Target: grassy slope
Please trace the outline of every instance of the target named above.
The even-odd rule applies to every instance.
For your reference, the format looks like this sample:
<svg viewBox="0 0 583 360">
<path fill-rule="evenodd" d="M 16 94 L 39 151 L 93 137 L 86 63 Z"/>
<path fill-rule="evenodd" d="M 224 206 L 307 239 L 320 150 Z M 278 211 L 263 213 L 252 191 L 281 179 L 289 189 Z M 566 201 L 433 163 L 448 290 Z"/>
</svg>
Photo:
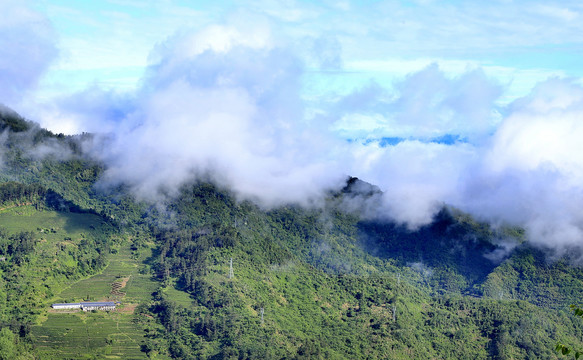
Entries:
<svg viewBox="0 0 583 360">
<path fill-rule="evenodd" d="M 144 260 L 151 255 L 151 249 L 143 249 L 140 253 L 130 250 L 129 244 L 122 244 L 114 254 L 110 255 L 108 265 L 103 272 L 77 282 L 63 291 L 56 297 L 54 301 L 81 301 L 88 298 L 94 301 L 121 301 L 121 306 L 114 312 L 83 313 L 79 312 L 71 314 L 64 311 L 52 311 L 40 325 L 33 328 L 32 334 L 38 353 L 57 358 L 89 358 L 93 356 L 124 359 L 142 359 L 147 357 L 140 349 L 146 340 L 144 330 L 148 327 L 156 328 L 152 321 L 142 315 L 134 313 L 136 305 L 150 301 L 152 294 L 160 284 L 151 280 L 151 276 L 144 274 Z M 116 293 L 112 294 L 113 283 L 127 281 Z"/>
<path fill-rule="evenodd" d="M 9 296 L 9 305 L 14 306 L 24 306 L 29 307 L 31 312 L 35 313 L 37 308 L 43 305 L 55 293 L 67 286 L 75 275 L 80 260 L 84 261 L 85 257 L 77 252 L 82 242 L 87 242 L 107 235 L 112 229 L 97 216 L 88 214 L 59 213 L 52 211 L 37 211 L 33 206 L 25 206 L 11 208 L 0 212 L 0 226 L 5 228 L 11 233 L 26 231 L 32 232 L 36 240 L 34 252 L 26 256 L 26 260 L 17 269 L 8 263 L 3 272 L 5 278 L 10 279 L 11 285 L 19 284 L 20 296 Z"/>
<path fill-rule="evenodd" d="M 109 255 L 107 267 L 100 273 L 78 281 L 65 275 L 69 269 L 77 266 L 75 252 L 80 242 L 94 234 L 111 231 L 108 224 L 100 217 L 92 214 L 64 213 L 52 211 L 37 211 L 32 205 L 6 209 L 0 212 L 0 224 L 11 233 L 33 231 L 38 241 L 33 254 L 27 256 L 27 261 L 19 270 L 21 276 L 26 278 L 28 296 L 20 302 L 39 316 L 40 325 L 32 327 L 33 347 L 45 358 L 89 358 L 94 354 L 123 359 L 146 358 L 145 354 L 139 350 L 144 341 L 144 327 L 153 322 L 147 318 L 137 322 L 132 310 L 140 303 L 148 302 L 158 286 L 145 271 L 143 261 L 151 255 L 151 246 L 132 251 L 128 242 L 119 238 L 113 254 Z M 68 314 L 48 311 L 52 302 L 80 301 L 88 297 L 92 300 L 120 300 L 122 304 L 120 311 L 113 313 Z M 116 296 L 111 294 L 113 283 L 126 279 L 127 283 Z"/>
</svg>

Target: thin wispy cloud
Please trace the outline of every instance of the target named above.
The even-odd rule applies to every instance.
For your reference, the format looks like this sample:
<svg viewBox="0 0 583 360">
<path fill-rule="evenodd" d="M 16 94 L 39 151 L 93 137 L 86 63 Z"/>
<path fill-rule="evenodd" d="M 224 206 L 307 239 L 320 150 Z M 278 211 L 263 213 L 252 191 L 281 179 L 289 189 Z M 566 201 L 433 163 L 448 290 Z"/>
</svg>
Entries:
<svg viewBox="0 0 583 360">
<path fill-rule="evenodd" d="M 409 75 L 402 81 L 393 84 L 392 89 L 385 89 L 375 82 L 355 91 L 339 100 L 330 116 L 337 120 L 334 125 L 336 130 L 346 137 L 393 137 L 429 139 L 454 133 L 464 138 L 479 138 L 494 129 L 500 119 L 500 115 L 495 103 L 502 93 L 502 87 L 494 80 L 487 77 L 481 69 L 472 70 L 450 79 L 436 64 L 431 64 L 427 68 Z"/>
</svg>

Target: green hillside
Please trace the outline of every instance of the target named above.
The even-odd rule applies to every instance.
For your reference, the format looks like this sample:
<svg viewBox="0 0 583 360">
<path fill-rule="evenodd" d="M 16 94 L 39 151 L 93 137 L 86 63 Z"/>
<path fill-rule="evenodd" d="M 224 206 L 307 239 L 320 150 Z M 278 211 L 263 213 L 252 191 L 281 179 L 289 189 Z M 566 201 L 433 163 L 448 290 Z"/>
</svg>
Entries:
<svg viewBox="0 0 583 360">
<path fill-rule="evenodd" d="M 54 298 L 54 302 L 107 301 L 115 301 L 120 303 L 116 312 L 104 312 L 90 313 L 50 310 L 46 317 L 41 317 L 38 325 L 33 326 L 31 330 L 31 339 L 36 353 L 49 358 L 86 358 L 101 357 L 125 359 L 141 359 L 145 357 L 141 348 L 150 342 L 146 336 L 145 330 L 161 331 L 162 327 L 154 323 L 152 319 L 135 313 L 136 306 L 149 301 L 158 284 L 145 274 L 143 261 L 152 251 L 143 251 L 141 254 L 131 250 L 130 246 L 124 244 L 110 254 L 108 264 L 102 272 L 73 283 Z"/>
<path fill-rule="evenodd" d="M 13 114 L 0 117 L 0 128 L 5 130 L 0 188 L 0 359 L 148 359 L 547 359 L 560 358 L 554 349 L 556 342 L 583 349 L 583 322 L 569 312 L 569 305 L 580 301 L 583 294 L 583 271 L 568 258 L 551 260 L 543 250 L 528 245 L 521 228 L 503 227 L 494 229 L 454 209 L 443 208 L 430 224 L 413 231 L 387 220 L 363 218 L 357 207 L 346 208 L 346 201 L 374 200 L 379 190 L 355 178 L 348 179 L 346 188 L 331 192 L 323 205 L 307 209 L 293 204 L 266 210 L 250 202 L 236 200 L 232 193 L 211 183 L 194 181 L 181 187 L 179 194 L 154 204 L 137 201 L 123 184 L 113 189 L 97 185 L 105 166 L 80 151 L 83 138 L 55 135 Z M 52 302 L 77 302 L 85 300 L 121 302 L 117 311 L 84 313 L 49 309 Z"/>
</svg>

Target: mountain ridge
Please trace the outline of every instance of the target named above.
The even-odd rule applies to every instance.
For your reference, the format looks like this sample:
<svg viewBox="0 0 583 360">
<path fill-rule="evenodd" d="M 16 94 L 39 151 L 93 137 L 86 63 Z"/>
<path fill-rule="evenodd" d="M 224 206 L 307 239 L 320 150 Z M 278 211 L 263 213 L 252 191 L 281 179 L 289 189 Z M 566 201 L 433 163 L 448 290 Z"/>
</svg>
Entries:
<svg viewBox="0 0 583 360">
<path fill-rule="evenodd" d="M 47 279 L 78 279 L 82 276 L 96 276 L 122 247 L 139 259 L 140 272 L 149 276 L 158 289 L 142 295 L 131 317 L 135 332 L 144 334 L 130 354 L 134 356 L 187 359 L 256 358 L 406 359 L 419 357 L 457 359 L 559 358 L 553 351 L 556 341 L 582 348 L 583 326 L 568 314 L 568 306 L 583 297 L 583 272 L 565 260 L 549 262 L 544 252 L 525 241 L 523 229 L 508 227 L 494 228 L 450 207 L 443 207 L 430 224 L 414 229 L 379 216 L 370 217 L 362 211 L 374 209 L 381 189 L 357 178 L 348 176 L 344 187 L 326 197 L 321 207 L 304 208 L 298 205 L 284 205 L 266 210 L 250 201 L 239 201 L 230 190 L 209 182 L 195 181 L 183 185 L 177 195 L 156 204 L 140 201 L 122 185 L 105 192 L 95 187 L 106 167 L 83 152 L 79 137 L 54 135 L 33 125 L 23 131 L 20 121 L 5 122 L 4 163 L 0 176 L 7 200 L 16 203 L 28 196 L 23 189 L 40 189 L 60 200 L 48 206 L 26 206 L 8 218 L 15 222 L 23 216 L 57 210 L 60 215 L 75 212 L 98 216 L 110 235 L 99 237 L 97 252 L 87 252 L 88 240 L 64 233 L 54 249 L 65 262 L 47 266 Z M 47 329 L 46 304 L 32 303 L 19 309 L 0 307 L 1 325 L 17 336 L 11 340 L 24 356 L 54 359 L 64 355 L 67 345 L 39 352 L 39 338 L 32 336 Z M 5 285 L 16 280 L 8 265 L 25 275 L 14 284 L 31 284 L 23 294 L 33 297 L 40 280 L 24 269 L 22 259 L 36 261 L 44 253 L 40 229 L 17 262 L 7 251 L 1 278 L 7 298 L 18 296 L 15 288 Z M 74 266 L 85 253 L 102 259 L 84 268 Z M 16 246 L 19 237 L 0 233 L 1 240 L 8 246 Z M 95 349 L 72 358 L 107 357 Z M 74 320 L 56 313 L 49 324 Z M 101 340 L 113 347 L 115 339 L 111 334 Z M 233 259 L 233 277 L 229 277 L 229 259 Z M 54 150 L 38 155 L 44 145 Z M 58 276 L 66 262 L 68 274 Z M 105 319 L 119 315 L 103 313 Z M 151 250 L 151 256 L 138 255 Z"/>
</svg>

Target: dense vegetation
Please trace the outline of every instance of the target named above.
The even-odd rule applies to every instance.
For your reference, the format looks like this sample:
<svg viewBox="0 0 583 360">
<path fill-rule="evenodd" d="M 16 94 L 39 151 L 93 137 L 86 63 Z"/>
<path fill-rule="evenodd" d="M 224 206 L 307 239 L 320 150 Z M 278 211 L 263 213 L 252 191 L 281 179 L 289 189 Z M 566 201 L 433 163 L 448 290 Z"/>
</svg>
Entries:
<svg viewBox="0 0 583 360">
<path fill-rule="evenodd" d="M 363 219 L 357 206 L 346 207 L 346 201 L 373 201 L 379 190 L 352 177 L 344 189 L 330 193 L 323 206 L 307 209 L 292 205 L 266 210 L 252 203 L 236 201 L 228 189 L 197 180 L 183 186 L 179 194 L 155 205 L 138 201 L 123 187 L 100 189 L 96 186 L 105 167 L 82 152 L 82 144 L 90 135 L 74 137 L 53 134 L 13 114 L 1 114 L 3 164 L 0 179 L 0 358 L 100 358 L 111 356 L 129 358 L 288 359 L 406 359 L 417 358 L 454 359 L 505 359 L 558 358 L 555 348 L 557 341 L 577 350 L 583 348 L 583 322 L 569 312 L 569 304 L 578 302 L 583 296 L 583 271 L 566 258 L 550 260 L 543 250 L 529 246 L 521 229 L 506 227 L 494 229 L 454 209 L 444 208 L 431 224 L 413 231 L 384 219 Z M 47 312 L 51 302 L 102 298 L 111 297 L 130 305 L 119 313 L 76 315 Z M 99 324 L 99 331 L 86 341 L 74 336 L 75 331 L 91 331 L 89 324 Z"/>
</svg>

